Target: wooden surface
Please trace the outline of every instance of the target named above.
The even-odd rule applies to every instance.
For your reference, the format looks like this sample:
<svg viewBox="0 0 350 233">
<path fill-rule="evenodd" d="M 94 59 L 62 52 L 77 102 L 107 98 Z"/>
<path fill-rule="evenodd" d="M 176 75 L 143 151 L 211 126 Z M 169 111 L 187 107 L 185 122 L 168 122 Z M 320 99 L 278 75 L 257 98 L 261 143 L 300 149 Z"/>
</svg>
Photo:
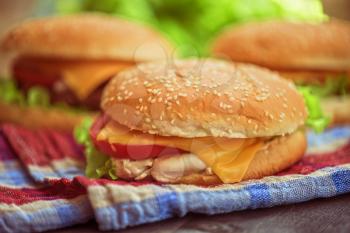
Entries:
<svg viewBox="0 0 350 233">
<path fill-rule="evenodd" d="M 117 232 L 124 233 L 181 233 L 185 232 L 198 233 L 218 233 L 241 232 L 248 233 L 252 232 L 263 233 L 272 233 L 276 232 L 291 233 L 297 232 L 302 233 L 319 232 L 326 233 L 330 232 L 343 233 L 350 232 L 350 194 L 327 199 L 320 199 L 294 205 L 282 206 L 265 209 L 261 209 L 244 211 L 227 214 L 212 216 L 198 215 L 192 214 L 183 218 L 171 219 L 166 221 L 140 226 Z M 87 233 L 98 232 L 97 223 L 91 222 L 86 224 L 53 232 L 70 233 L 74 233 L 83 232 Z"/>
</svg>

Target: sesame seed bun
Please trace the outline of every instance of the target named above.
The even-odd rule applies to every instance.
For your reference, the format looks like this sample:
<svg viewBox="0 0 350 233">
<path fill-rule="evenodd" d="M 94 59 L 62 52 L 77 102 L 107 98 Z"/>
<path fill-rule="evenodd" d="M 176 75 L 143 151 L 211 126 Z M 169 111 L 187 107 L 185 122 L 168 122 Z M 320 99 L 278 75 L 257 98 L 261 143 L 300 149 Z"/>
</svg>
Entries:
<svg viewBox="0 0 350 233">
<path fill-rule="evenodd" d="M 305 134 L 304 132 L 299 130 L 292 134 L 287 136 L 282 137 L 278 137 L 267 143 L 265 145 L 262 149 L 257 152 L 254 158 L 250 164 L 247 171 L 244 176 L 243 180 L 257 179 L 277 173 L 287 168 L 302 158 L 306 149 L 307 144 Z M 206 185 L 215 185 L 222 184 L 222 181 L 215 175 L 196 174 L 193 174 L 182 177 L 177 183 L 185 184 Z"/>
<path fill-rule="evenodd" d="M 350 70 L 350 23 L 344 21 L 334 20 L 319 24 L 271 21 L 255 23 L 250 23 L 240 26 L 229 28 L 213 42 L 213 55 L 227 57 L 234 61 L 243 62 L 247 62 L 264 66 L 271 68 L 282 69 L 315 70 L 328 70 L 339 71 Z"/>
<path fill-rule="evenodd" d="M 92 117 L 96 114 L 90 113 L 78 113 L 70 112 L 66 110 L 57 108 L 48 108 L 32 106 L 21 106 L 12 104 L 8 104 L 0 101 L 0 122 L 8 122 L 18 124 L 28 128 L 34 129 L 47 128 L 55 129 L 61 131 L 68 132 L 72 132 L 75 126 L 85 117 Z"/>
<path fill-rule="evenodd" d="M 101 102 L 102 109 L 115 121 L 130 128 L 157 135 L 186 137 L 190 138 L 207 136 L 235 138 L 244 138 L 274 136 L 292 133 L 304 124 L 307 115 L 303 99 L 292 83 L 279 77 L 276 73 L 251 65 L 227 62 L 213 59 L 193 60 L 177 60 L 172 63 L 162 62 L 145 63 L 123 71 L 111 80 L 104 91 Z"/>
<path fill-rule="evenodd" d="M 80 14 L 82 15 L 63 16 L 35 19 L 26 21 L 18 25 L 8 32 L 2 40 L 1 47 L 2 52 L 13 53 L 28 56 L 51 57 L 74 59 L 84 58 L 85 59 L 112 59 L 130 61 L 145 61 L 161 59 L 171 52 L 171 46 L 161 35 L 149 27 L 114 17 L 100 14 Z"/>
</svg>

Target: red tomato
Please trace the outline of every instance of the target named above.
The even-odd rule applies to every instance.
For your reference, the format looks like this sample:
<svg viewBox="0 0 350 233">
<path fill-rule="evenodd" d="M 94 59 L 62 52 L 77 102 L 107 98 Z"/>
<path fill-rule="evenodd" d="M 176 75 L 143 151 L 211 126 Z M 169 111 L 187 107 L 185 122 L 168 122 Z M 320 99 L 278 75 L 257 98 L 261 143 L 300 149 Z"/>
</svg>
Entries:
<svg viewBox="0 0 350 233">
<path fill-rule="evenodd" d="M 40 70 L 34 68 L 30 69 L 25 66 L 24 67 L 19 63 L 20 64 L 15 64 L 13 71 L 14 76 L 18 83 L 26 89 L 27 89 L 33 86 L 42 86 L 47 88 L 51 88 L 54 84 L 56 81 L 60 79 L 60 76 L 56 74 L 51 74 L 40 72 Z"/>
<path fill-rule="evenodd" d="M 142 160 L 159 156 L 164 155 L 171 155 L 185 152 L 179 149 L 158 145 L 135 145 L 137 144 L 127 145 L 115 143 L 110 143 L 106 140 L 97 140 L 97 136 L 100 131 L 105 125 L 109 120 L 108 116 L 104 115 L 98 117 L 95 121 L 90 130 L 90 135 L 92 139 L 95 146 L 102 152 L 112 157 L 119 158 L 131 159 L 136 160 Z"/>
</svg>

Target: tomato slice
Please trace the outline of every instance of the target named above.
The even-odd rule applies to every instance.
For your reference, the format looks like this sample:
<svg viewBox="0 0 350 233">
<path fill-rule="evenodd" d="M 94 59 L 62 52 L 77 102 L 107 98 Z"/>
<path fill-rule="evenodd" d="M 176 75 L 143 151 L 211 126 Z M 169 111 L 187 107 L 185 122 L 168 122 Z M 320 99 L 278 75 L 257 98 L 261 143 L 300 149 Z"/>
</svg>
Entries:
<svg viewBox="0 0 350 233">
<path fill-rule="evenodd" d="M 27 89 L 33 86 L 40 86 L 48 88 L 52 88 L 52 87 L 56 81 L 60 79 L 60 75 L 57 73 L 50 71 L 40 69 L 40 67 L 34 63 L 24 59 L 19 59 L 14 63 L 13 70 L 14 77 L 20 85 L 26 89 Z"/>
<path fill-rule="evenodd" d="M 135 144 L 129 145 L 114 143 L 110 143 L 106 140 L 97 140 L 97 136 L 100 131 L 106 124 L 110 119 L 106 114 L 101 116 L 97 117 L 90 130 L 90 135 L 92 139 L 95 146 L 102 152 L 109 156 L 121 159 L 125 159 L 142 160 L 159 156 L 164 155 L 171 155 L 184 153 L 184 151 L 180 149 L 176 148 L 168 147 L 160 145 L 139 145 Z"/>
</svg>

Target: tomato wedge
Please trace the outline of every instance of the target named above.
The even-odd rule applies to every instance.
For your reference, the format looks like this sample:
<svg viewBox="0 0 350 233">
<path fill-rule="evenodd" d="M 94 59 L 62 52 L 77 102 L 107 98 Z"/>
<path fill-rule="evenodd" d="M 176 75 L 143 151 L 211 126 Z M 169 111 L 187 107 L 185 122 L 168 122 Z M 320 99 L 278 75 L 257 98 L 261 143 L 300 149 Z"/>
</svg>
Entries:
<svg viewBox="0 0 350 233">
<path fill-rule="evenodd" d="M 97 136 L 100 131 L 106 124 L 110 119 L 106 114 L 101 116 L 97 117 L 90 130 L 90 135 L 92 139 L 95 146 L 102 152 L 112 157 L 123 159 L 143 160 L 145 159 L 152 158 L 163 155 L 171 155 L 184 153 L 184 151 L 176 148 L 169 147 L 158 145 L 136 145 L 138 144 L 129 145 L 114 143 L 110 143 L 106 140 L 97 140 Z"/>
</svg>

